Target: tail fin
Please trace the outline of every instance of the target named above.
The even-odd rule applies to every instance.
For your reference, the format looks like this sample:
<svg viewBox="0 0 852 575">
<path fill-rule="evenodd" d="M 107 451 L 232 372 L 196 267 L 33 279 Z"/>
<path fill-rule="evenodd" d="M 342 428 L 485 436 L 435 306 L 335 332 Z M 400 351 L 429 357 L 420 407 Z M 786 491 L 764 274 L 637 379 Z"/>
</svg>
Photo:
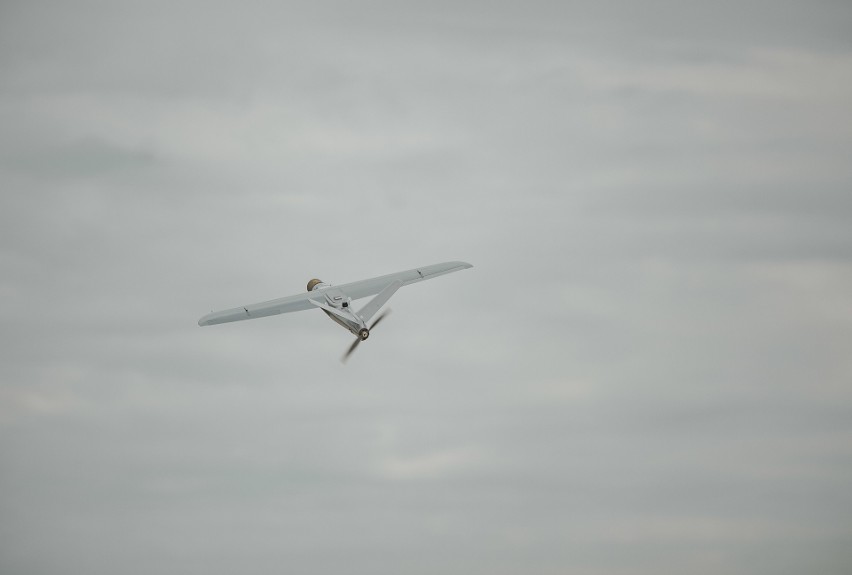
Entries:
<svg viewBox="0 0 852 575">
<path fill-rule="evenodd" d="M 404 283 L 398 279 L 387 286 L 364 306 L 358 313 L 364 322 L 366 322 L 378 312 L 378 311 L 394 294 Z"/>
</svg>

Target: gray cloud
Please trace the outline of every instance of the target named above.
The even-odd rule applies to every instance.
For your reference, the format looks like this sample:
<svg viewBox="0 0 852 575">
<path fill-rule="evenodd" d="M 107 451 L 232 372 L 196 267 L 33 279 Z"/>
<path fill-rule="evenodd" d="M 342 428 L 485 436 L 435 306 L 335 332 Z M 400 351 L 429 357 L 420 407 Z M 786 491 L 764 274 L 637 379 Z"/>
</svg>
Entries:
<svg viewBox="0 0 852 575">
<path fill-rule="evenodd" d="M 847 573 L 850 563 L 850 424 L 850 201 L 852 130 L 848 7 L 837 3 L 744 3 L 489 3 L 253 5 L 6 3 L 0 10 L 0 295 L 0 571 L 43 573 L 174 572 L 328 572 Z M 305 314 L 199 329 L 194 322 L 207 311 L 299 292 L 311 276 L 338 283 L 449 259 L 471 260 L 474 269 L 399 291 L 392 304 L 395 312 L 344 367 L 337 362 L 350 336 L 320 316 Z"/>
</svg>

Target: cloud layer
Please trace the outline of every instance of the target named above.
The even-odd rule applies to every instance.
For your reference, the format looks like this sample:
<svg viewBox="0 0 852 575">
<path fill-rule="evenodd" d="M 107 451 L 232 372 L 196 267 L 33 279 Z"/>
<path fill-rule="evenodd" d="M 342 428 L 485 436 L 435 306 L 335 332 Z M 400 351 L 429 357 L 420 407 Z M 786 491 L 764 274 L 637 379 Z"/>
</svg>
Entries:
<svg viewBox="0 0 852 575">
<path fill-rule="evenodd" d="M 6 3 L 0 10 L 0 248 L 0 572 L 46 573 L 264 573 L 286 571 L 378 573 L 847 573 L 852 562 L 852 391 L 852 195 L 852 49 L 847 38 L 851 9 L 838 3 L 751 2 L 549 3 L 240 3 Z M 351 336 L 320 315 L 308 313 L 200 329 L 196 319 L 211 310 L 297 293 L 312 276 L 336 284 L 455 258 L 471 261 L 474 269 L 401 290 L 391 302 L 395 312 L 344 367 L 337 362 Z"/>
</svg>

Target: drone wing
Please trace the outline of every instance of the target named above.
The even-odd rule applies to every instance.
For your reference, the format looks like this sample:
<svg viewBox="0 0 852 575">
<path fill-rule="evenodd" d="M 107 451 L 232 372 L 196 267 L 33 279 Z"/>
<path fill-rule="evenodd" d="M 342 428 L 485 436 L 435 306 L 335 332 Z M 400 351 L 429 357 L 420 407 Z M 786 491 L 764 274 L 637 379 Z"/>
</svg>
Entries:
<svg viewBox="0 0 852 575">
<path fill-rule="evenodd" d="M 399 280 L 403 286 L 457 271 L 473 267 L 470 263 L 458 261 L 451 261 L 413 269 L 332 287 L 331 289 L 337 289 L 353 299 L 357 299 L 377 294 L 390 284 Z"/>
<path fill-rule="evenodd" d="M 468 262 L 452 261 L 413 269 L 341 285 L 337 285 L 313 291 L 268 301 L 211 313 L 204 316 L 198 321 L 199 326 L 204 326 L 250 319 L 317 308 L 310 300 L 321 301 L 325 291 L 330 290 L 338 291 L 353 299 L 358 299 L 378 294 L 391 285 L 398 282 L 400 287 L 449 273 L 472 267 Z M 390 291 L 389 298 L 396 289 Z"/>
</svg>

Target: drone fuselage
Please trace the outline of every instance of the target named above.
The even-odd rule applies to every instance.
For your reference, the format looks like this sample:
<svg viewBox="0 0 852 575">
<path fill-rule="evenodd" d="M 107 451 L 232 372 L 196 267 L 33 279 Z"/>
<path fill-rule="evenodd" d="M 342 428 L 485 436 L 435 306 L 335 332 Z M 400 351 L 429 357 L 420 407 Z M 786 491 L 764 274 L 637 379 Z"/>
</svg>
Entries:
<svg viewBox="0 0 852 575">
<path fill-rule="evenodd" d="M 323 289 L 324 302 L 317 299 L 311 299 L 313 304 L 322 309 L 325 314 L 334 321 L 355 335 L 365 339 L 368 337 L 369 331 L 363 318 L 354 312 L 351 307 L 351 298 L 338 289 L 328 284 L 320 282 L 313 286 L 312 291 Z"/>
</svg>

